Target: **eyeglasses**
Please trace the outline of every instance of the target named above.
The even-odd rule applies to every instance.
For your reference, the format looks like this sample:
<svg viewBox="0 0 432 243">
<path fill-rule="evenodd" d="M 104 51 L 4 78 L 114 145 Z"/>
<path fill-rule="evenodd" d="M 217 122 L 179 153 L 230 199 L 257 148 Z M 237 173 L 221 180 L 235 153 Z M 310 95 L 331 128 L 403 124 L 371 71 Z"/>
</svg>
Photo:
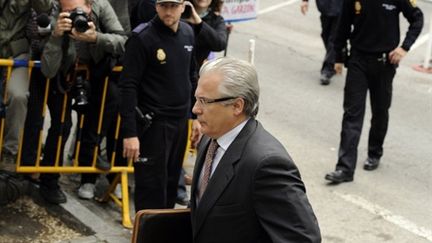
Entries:
<svg viewBox="0 0 432 243">
<path fill-rule="evenodd" d="M 209 104 L 215 103 L 219 103 L 224 101 L 233 100 L 231 99 L 235 99 L 238 97 L 227 97 L 215 99 L 210 99 L 203 97 L 196 97 L 197 102 L 201 107 L 205 106 Z"/>
</svg>

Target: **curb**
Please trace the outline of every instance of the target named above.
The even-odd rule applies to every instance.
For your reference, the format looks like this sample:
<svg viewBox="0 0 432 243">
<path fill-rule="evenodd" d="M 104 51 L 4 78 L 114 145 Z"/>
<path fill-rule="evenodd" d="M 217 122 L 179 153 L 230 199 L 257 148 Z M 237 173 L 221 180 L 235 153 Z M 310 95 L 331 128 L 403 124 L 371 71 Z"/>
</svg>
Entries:
<svg viewBox="0 0 432 243">
<path fill-rule="evenodd" d="M 62 243 L 100 243 L 104 242 L 109 243 L 130 243 L 130 234 L 128 229 L 118 228 L 113 226 L 91 211 L 72 196 L 69 193 L 65 192 L 67 199 L 67 203 L 60 205 L 75 217 L 84 224 L 93 230 L 97 234 L 90 236 L 77 238 L 66 241 L 62 241 Z M 123 227 L 120 224 L 119 227 Z"/>
</svg>

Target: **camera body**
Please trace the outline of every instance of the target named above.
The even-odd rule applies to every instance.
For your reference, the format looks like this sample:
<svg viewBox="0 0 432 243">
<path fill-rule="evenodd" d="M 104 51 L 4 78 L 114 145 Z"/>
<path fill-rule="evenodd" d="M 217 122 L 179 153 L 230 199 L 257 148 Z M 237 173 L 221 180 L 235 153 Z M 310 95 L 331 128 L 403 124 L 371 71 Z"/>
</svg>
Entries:
<svg viewBox="0 0 432 243">
<path fill-rule="evenodd" d="M 72 21 L 72 27 L 75 28 L 76 31 L 82 33 L 86 31 L 90 28 L 88 24 L 89 20 L 89 18 L 82 8 L 78 7 L 71 12 L 69 17 Z"/>
<path fill-rule="evenodd" d="M 79 107 L 81 107 L 86 106 L 89 102 L 88 93 L 89 85 L 88 81 L 83 78 L 82 76 L 78 76 L 76 79 L 74 88 L 73 89 L 73 94 L 75 101 L 75 105 Z"/>
</svg>

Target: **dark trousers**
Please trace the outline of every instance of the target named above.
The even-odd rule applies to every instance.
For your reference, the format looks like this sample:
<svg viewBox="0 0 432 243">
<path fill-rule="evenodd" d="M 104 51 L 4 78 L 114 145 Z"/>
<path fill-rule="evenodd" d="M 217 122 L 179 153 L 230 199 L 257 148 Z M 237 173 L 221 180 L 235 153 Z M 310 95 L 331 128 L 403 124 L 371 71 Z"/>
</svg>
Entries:
<svg viewBox="0 0 432 243">
<path fill-rule="evenodd" d="M 335 39 L 338 16 L 327 16 L 322 14 L 320 17 L 322 30 L 321 35 L 326 51 L 325 57 L 323 63 L 321 70 L 321 74 L 324 74 L 332 77 L 335 73 L 334 67 L 335 61 L 334 39 Z"/>
<path fill-rule="evenodd" d="M 182 167 L 181 172 L 179 178 L 177 194 L 177 198 L 180 199 L 187 199 L 188 196 L 186 186 L 185 179 L 184 177 L 186 172 Z"/>
<path fill-rule="evenodd" d="M 72 125 L 71 118 L 71 98 L 68 94 L 64 114 L 64 123 L 61 122 L 65 94 L 60 93 L 57 89 L 56 82 L 56 76 L 50 82 L 47 104 L 50 112 L 51 122 L 45 143 L 44 154 L 41 164 L 43 166 L 50 166 L 54 165 L 58 151 L 59 166 L 63 164 L 63 154 L 64 146 L 69 135 L 70 129 Z M 22 155 L 21 160 L 23 165 L 34 165 L 36 160 L 39 133 L 43 126 L 44 121 L 42 116 L 43 102 L 46 84 L 46 79 L 39 69 L 33 69 L 29 88 L 30 94 L 29 98 L 27 114 L 24 127 L 24 136 L 22 148 Z M 40 175 L 40 180 L 42 184 L 50 188 L 58 188 L 59 173 L 47 173 Z M 61 134 L 61 140 L 58 139 Z M 59 142 L 61 143 L 58 149 Z"/>
<path fill-rule="evenodd" d="M 43 75 L 39 69 L 34 68 L 31 75 L 31 79 L 29 87 L 29 97 L 26 118 L 24 128 L 23 141 L 21 153 L 21 163 L 24 165 L 35 165 L 36 161 L 37 154 L 37 150 L 39 135 L 40 130 L 43 128 L 43 120 L 42 116 L 44 93 L 46 85 L 46 79 Z"/>
<path fill-rule="evenodd" d="M 113 133 L 114 133 L 115 129 L 110 129 L 115 127 L 119 103 L 119 91 L 115 82 L 118 74 L 113 74 L 108 83 L 102 123 L 100 134 L 97 132 L 99 120 L 100 110 L 102 106 L 102 97 L 104 84 L 105 80 L 91 80 L 91 92 L 88 107 L 84 113 L 85 117 L 80 139 L 81 143 L 79 157 L 79 164 L 83 166 L 91 166 L 93 159 L 96 145 L 100 145 L 100 142 L 103 137 L 107 136 L 107 152 L 108 160 L 111 160 L 112 149 L 114 149 L 112 145 L 113 141 L 113 134 L 108 135 L 108 130 Z M 88 183 L 94 184 L 99 174 L 89 173 L 84 173 L 81 177 L 81 184 Z"/>
<path fill-rule="evenodd" d="M 344 111 L 338 162 L 336 168 L 353 174 L 356 166 L 357 156 L 357 149 L 361 133 L 365 111 L 366 96 L 368 89 L 370 93 L 370 101 L 372 113 L 371 125 L 369 133 L 368 152 L 368 156 L 372 158 L 380 158 L 383 153 L 383 143 L 387 131 L 389 115 L 388 111 L 391 105 L 392 91 L 392 81 L 396 72 L 395 66 L 389 63 L 378 60 L 380 55 L 368 55 L 353 51 L 348 64 L 348 69 L 344 93 L 344 101 L 343 105 Z"/>
<path fill-rule="evenodd" d="M 177 192 L 177 187 L 187 141 L 187 118 L 155 120 L 152 124 L 145 132 L 139 132 L 140 148 L 140 157 L 145 162 L 138 162 L 134 163 L 135 186 L 135 206 L 136 212 L 143 209 L 166 208 L 174 208 Z"/>
</svg>

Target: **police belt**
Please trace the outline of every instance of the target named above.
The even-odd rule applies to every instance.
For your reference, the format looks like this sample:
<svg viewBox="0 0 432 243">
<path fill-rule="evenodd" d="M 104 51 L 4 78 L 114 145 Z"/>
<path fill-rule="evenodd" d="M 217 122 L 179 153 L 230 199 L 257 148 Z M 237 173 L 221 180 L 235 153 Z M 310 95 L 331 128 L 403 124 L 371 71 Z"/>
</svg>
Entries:
<svg viewBox="0 0 432 243">
<path fill-rule="evenodd" d="M 365 58 L 375 59 L 379 61 L 385 62 L 387 61 L 389 57 L 389 53 L 388 51 L 380 52 L 367 52 L 361 51 L 357 49 L 352 49 L 351 52 L 353 56 L 359 56 Z"/>
</svg>

